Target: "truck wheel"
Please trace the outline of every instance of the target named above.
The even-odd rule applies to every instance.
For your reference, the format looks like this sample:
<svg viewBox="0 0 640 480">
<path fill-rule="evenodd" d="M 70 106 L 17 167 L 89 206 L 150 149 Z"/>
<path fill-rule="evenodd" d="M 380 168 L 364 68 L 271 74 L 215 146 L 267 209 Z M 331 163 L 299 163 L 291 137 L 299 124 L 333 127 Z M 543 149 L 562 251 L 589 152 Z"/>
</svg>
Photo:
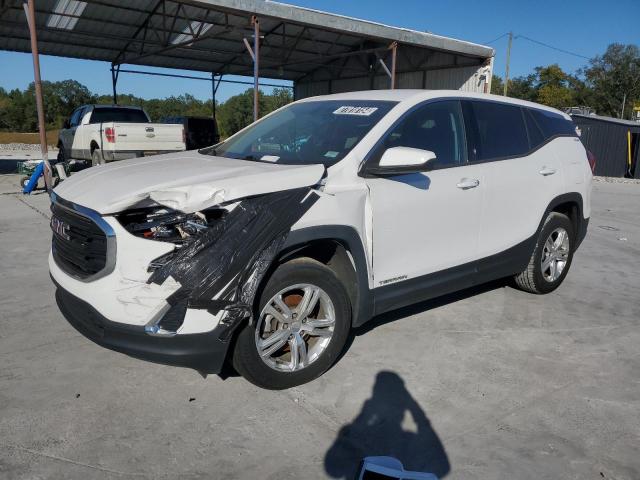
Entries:
<svg viewBox="0 0 640 480">
<path fill-rule="evenodd" d="M 568 217 L 556 212 L 551 212 L 545 221 L 538 238 L 536 246 L 526 269 L 514 277 L 515 282 L 518 288 L 531 293 L 542 294 L 548 293 L 554 290 L 562 283 L 568 272 L 573 258 L 575 237 L 572 223 Z"/>
<path fill-rule="evenodd" d="M 63 145 L 59 145 L 58 148 L 57 162 L 60 163 L 67 161 L 66 160 L 66 153 L 65 153 Z"/>
<path fill-rule="evenodd" d="M 307 383 L 324 373 L 337 359 L 343 349 L 349 334 L 351 322 L 351 308 L 348 295 L 342 283 L 333 271 L 325 265 L 310 258 L 303 258 L 290 261 L 278 267 L 268 281 L 260 296 L 258 311 L 252 323 L 245 326 L 238 336 L 233 353 L 233 365 L 240 374 L 253 384 L 268 389 L 284 389 Z"/>
<path fill-rule="evenodd" d="M 105 162 L 103 157 L 99 148 L 96 147 L 92 152 L 91 156 L 92 162 L 92 166 L 94 166 L 103 165 Z"/>
</svg>

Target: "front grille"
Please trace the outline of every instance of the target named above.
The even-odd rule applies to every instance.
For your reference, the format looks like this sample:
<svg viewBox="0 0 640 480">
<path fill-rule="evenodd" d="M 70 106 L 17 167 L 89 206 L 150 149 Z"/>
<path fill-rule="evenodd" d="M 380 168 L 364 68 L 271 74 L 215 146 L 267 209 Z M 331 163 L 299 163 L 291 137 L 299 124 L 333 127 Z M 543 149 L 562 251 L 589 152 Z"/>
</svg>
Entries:
<svg viewBox="0 0 640 480">
<path fill-rule="evenodd" d="M 99 272 L 105 268 L 107 261 L 107 237 L 104 231 L 92 220 L 72 210 L 53 203 L 51 207 L 53 215 L 51 224 L 53 233 L 52 240 L 52 251 L 54 259 L 60 268 L 66 272 L 78 278 L 85 279 Z"/>
</svg>

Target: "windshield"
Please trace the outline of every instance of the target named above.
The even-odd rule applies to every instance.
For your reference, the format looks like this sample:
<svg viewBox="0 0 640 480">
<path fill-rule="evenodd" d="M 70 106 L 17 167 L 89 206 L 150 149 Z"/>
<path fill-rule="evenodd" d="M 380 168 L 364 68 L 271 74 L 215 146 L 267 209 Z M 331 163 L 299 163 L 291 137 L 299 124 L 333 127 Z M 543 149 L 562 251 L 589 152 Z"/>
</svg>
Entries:
<svg viewBox="0 0 640 480">
<path fill-rule="evenodd" d="M 332 165 L 344 158 L 384 115 L 394 106 L 397 102 L 378 101 L 332 100 L 330 101 L 312 101 L 293 104 L 248 128 L 243 132 L 216 146 L 203 150 L 201 153 L 231 158 L 287 164 L 317 164 Z"/>
</svg>

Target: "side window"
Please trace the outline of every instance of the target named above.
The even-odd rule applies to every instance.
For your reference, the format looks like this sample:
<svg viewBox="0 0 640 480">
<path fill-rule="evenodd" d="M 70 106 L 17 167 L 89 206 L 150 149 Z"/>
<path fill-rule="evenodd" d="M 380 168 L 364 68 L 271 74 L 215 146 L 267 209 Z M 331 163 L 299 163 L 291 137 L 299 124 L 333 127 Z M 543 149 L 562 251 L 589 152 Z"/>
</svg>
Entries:
<svg viewBox="0 0 640 480">
<path fill-rule="evenodd" d="M 524 107 L 523 112 L 525 117 L 525 121 L 529 138 L 530 149 L 532 150 L 537 148 L 543 144 L 546 140 L 545 136 L 535 120 L 531 109 L 525 108 Z"/>
<path fill-rule="evenodd" d="M 563 136 L 577 136 L 574 123 L 555 113 L 542 110 L 531 109 L 531 112 L 537 123 L 541 129 L 546 139 L 551 137 L 560 135 Z"/>
<path fill-rule="evenodd" d="M 87 112 L 87 108 L 86 107 L 82 107 L 78 112 L 77 125 L 79 125 L 81 124 L 86 112 Z"/>
<path fill-rule="evenodd" d="M 384 152 L 389 148 L 401 146 L 433 151 L 437 158 L 432 164 L 434 168 L 439 168 L 457 166 L 467 162 L 466 143 L 463 118 L 460 103 L 457 99 L 437 102 L 429 103 L 411 112 L 388 132 L 382 144 L 376 151 L 371 159 L 373 163 L 378 163 Z"/>
<path fill-rule="evenodd" d="M 476 160 L 483 161 L 513 156 L 524 155 L 529 151 L 529 143 L 521 109 L 517 106 L 485 101 L 472 101 L 471 103 L 476 125 Z"/>
<path fill-rule="evenodd" d="M 74 111 L 70 118 L 70 126 L 73 127 L 78 125 L 79 122 L 80 112 L 84 109 L 80 108 Z"/>
</svg>

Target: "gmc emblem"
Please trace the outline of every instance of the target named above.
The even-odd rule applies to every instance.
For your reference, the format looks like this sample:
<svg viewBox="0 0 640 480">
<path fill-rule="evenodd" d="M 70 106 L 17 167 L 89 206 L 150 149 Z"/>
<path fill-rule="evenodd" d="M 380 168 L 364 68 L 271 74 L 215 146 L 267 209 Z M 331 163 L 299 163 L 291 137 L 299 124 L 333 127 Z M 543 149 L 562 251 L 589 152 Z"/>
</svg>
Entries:
<svg viewBox="0 0 640 480">
<path fill-rule="evenodd" d="M 69 231 L 70 229 L 70 225 L 54 216 L 52 216 L 50 224 L 52 231 L 68 241 L 70 241 Z"/>
</svg>

